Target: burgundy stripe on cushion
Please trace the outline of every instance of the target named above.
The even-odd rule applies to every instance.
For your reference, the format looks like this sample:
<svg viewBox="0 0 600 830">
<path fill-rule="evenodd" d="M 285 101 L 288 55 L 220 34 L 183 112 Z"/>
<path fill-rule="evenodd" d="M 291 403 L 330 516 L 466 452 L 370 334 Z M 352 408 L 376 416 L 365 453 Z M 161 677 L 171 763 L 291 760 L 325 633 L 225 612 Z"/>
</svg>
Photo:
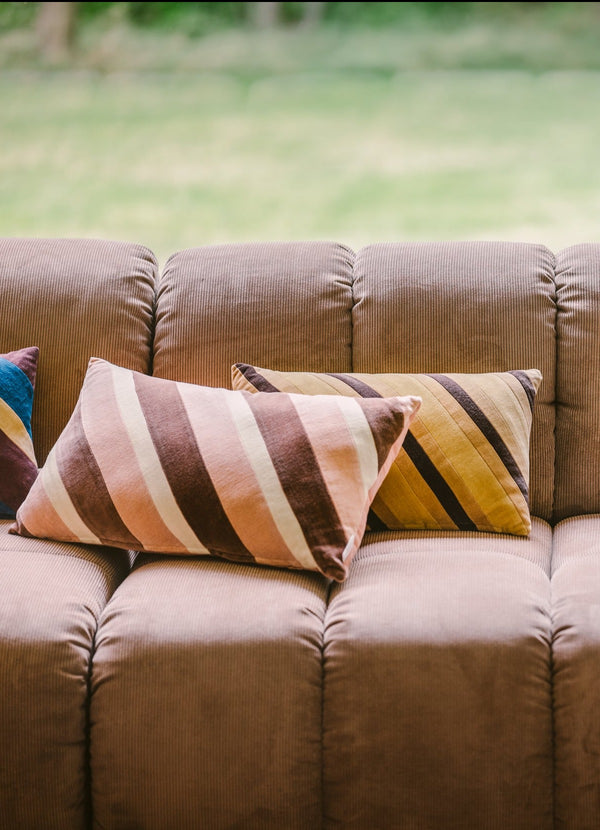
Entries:
<svg viewBox="0 0 600 830">
<path fill-rule="evenodd" d="M 269 407 L 269 399 L 251 395 L 247 400 L 266 445 L 281 484 L 291 507 L 298 519 L 315 560 L 320 568 L 330 568 L 335 565 L 334 552 L 344 548 L 347 542 L 333 502 L 320 470 L 319 463 L 296 410 L 288 397 L 282 398 L 280 403 L 285 431 L 272 430 L 272 421 L 265 418 L 263 412 L 265 406 Z M 289 463 L 286 449 L 291 443 L 295 448 L 295 463 Z"/>
<path fill-rule="evenodd" d="M 156 395 L 156 385 L 161 379 L 149 378 L 140 374 L 134 374 L 135 389 L 154 445 L 175 500 L 193 531 L 202 544 L 210 551 L 222 553 L 226 551 L 231 558 L 242 561 L 254 560 L 242 543 L 230 523 L 208 473 L 182 401 L 176 385 L 170 382 L 161 383 L 160 395 Z M 197 509 L 199 491 L 201 491 L 205 509 L 200 513 Z"/>
<path fill-rule="evenodd" d="M 3 354 L 3 357 L 19 367 L 26 375 L 33 387 L 35 386 L 35 382 L 37 370 L 37 365 L 39 357 L 39 347 L 28 347 L 28 348 L 10 352 Z"/>
<path fill-rule="evenodd" d="M 1 499 L 11 510 L 16 510 L 23 501 L 36 478 L 38 473 L 37 467 L 27 456 L 4 432 L 0 429 L 0 479 L 2 483 Z M 18 477 L 14 472 L 18 470 Z"/>
<path fill-rule="evenodd" d="M 82 520 L 102 543 L 109 545 L 115 542 L 126 544 L 133 550 L 143 549 L 140 541 L 133 536 L 118 514 L 106 486 L 103 475 L 89 446 L 81 418 L 81 406 L 78 402 L 67 429 L 63 434 L 61 442 L 56 445 L 56 460 L 59 473 L 66 487 L 72 503 Z"/>
</svg>

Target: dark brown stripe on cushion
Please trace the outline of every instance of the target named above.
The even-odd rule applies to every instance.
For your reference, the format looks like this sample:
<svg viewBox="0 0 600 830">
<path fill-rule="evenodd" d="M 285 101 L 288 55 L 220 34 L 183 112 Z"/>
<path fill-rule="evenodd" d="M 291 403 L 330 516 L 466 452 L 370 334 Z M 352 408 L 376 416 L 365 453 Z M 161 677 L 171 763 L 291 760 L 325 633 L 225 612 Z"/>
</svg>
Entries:
<svg viewBox="0 0 600 830">
<path fill-rule="evenodd" d="M 330 376 L 338 379 L 345 383 L 357 393 L 361 398 L 380 398 L 383 396 L 367 384 L 355 377 L 346 374 L 326 373 Z"/>
<path fill-rule="evenodd" d="M 396 435 L 398 427 L 403 428 L 405 424 L 405 417 L 403 412 L 397 411 L 394 424 L 390 423 L 388 419 L 383 419 L 377 405 L 373 405 L 374 401 L 364 400 L 363 412 L 366 419 L 369 424 L 377 451 L 378 461 L 378 469 L 380 470 L 386 461 L 389 454 L 389 448 L 394 444 L 394 435 Z"/>
<path fill-rule="evenodd" d="M 235 364 L 235 366 L 254 388 L 260 391 L 271 392 L 279 392 L 280 390 L 269 382 L 263 375 L 256 371 L 255 367 L 245 364 Z"/>
<path fill-rule="evenodd" d="M 417 440 L 409 430 L 404 441 L 403 448 L 419 473 L 450 518 L 456 525 L 459 530 L 477 530 L 476 525 L 467 514 L 453 491 Z"/>
<path fill-rule="evenodd" d="M 139 374 L 134 374 L 135 389 L 154 445 L 175 500 L 196 536 L 207 549 L 229 558 L 241 561 L 255 561 L 242 543 L 229 521 L 207 470 L 182 401 L 176 386 L 170 382 L 165 382 L 160 396 L 156 395 L 156 388 L 151 379 Z M 174 441 L 174 434 L 180 435 L 180 441 Z M 223 549 L 223 541 L 226 546 L 227 554 Z M 202 502 L 202 510 L 197 506 Z"/>
<path fill-rule="evenodd" d="M 502 438 L 485 414 L 463 388 L 447 376 L 438 374 L 432 374 L 428 376 L 437 381 L 450 394 L 469 416 L 480 430 L 496 453 L 519 488 L 524 498 L 528 500 L 528 486 L 513 456 Z"/>
<path fill-rule="evenodd" d="M 74 507 L 84 523 L 103 544 L 112 544 L 113 540 L 119 540 L 119 544 L 128 544 L 132 550 L 139 550 L 143 547 L 122 521 L 113 503 L 102 474 L 87 440 L 81 417 L 81 408 L 78 403 L 73 414 L 70 430 L 64 433 L 62 442 L 56 446 L 56 460 L 60 476 L 72 502 Z"/>
<path fill-rule="evenodd" d="M 329 549 L 339 552 L 340 547 L 344 550 L 346 539 L 336 509 L 321 473 L 320 467 L 312 446 L 294 406 L 288 398 L 282 398 L 279 404 L 281 408 L 281 422 L 285 424 L 285 430 L 276 432 L 268 427 L 270 422 L 263 417 L 263 407 L 272 405 L 258 395 L 249 395 L 247 400 L 261 433 L 287 499 L 302 528 L 308 545 L 319 567 L 331 570 L 332 566 L 337 564 L 335 555 L 329 553 Z M 297 458 L 302 459 L 303 465 L 290 463 L 286 449 L 287 444 L 294 445 Z"/>
<path fill-rule="evenodd" d="M 536 393 L 529 377 L 525 372 L 516 370 L 508 372 L 511 374 L 520 382 L 526 394 L 529 403 L 530 409 L 533 412 Z"/>
<path fill-rule="evenodd" d="M 451 488 L 421 446 L 409 429 L 404 441 L 403 447 L 411 461 L 451 520 L 456 524 L 457 528 L 464 530 L 475 530 L 476 526 L 465 511 Z M 338 378 L 352 388 L 363 398 L 381 398 L 381 394 L 364 382 L 354 377 L 344 374 L 331 374 L 331 376 Z"/>
</svg>

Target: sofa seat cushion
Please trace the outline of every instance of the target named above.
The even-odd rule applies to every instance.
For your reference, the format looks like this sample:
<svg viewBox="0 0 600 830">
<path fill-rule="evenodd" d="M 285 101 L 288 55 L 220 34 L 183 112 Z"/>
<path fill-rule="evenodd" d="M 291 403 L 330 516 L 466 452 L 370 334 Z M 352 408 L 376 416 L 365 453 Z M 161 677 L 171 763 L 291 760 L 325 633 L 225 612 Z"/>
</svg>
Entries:
<svg viewBox="0 0 600 830">
<path fill-rule="evenodd" d="M 551 528 L 534 517 L 530 538 L 471 533 L 425 532 L 386 532 L 367 534 L 346 583 L 333 586 L 325 622 L 324 671 L 324 806 L 327 827 L 361 828 L 434 827 L 457 830 L 484 827 L 488 830 L 549 830 L 552 826 L 552 731 L 550 673 L 550 581 Z"/>
<path fill-rule="evenodd" d="M 29 830 L 68 830 L 85 826 L 88 805 L 87 774 L 87 685 L 97 621 L 106 602 L 130 567 L 129 557 L 125 552 L 27 539 L 7 534 L 11 521 L 0 521 L 0 719 L 0 806 L 1 827 Z"/>
<path fill-rule="evenodd" d="M 568 518 L 555 527 L 552 576 L 552 607 L 554 623 L 553 653 L 555 717 L 556 787 L 556 809 L 557 825 L 565 830 L 600 827 L 600 687 L 598 683 L 598 667 L 600 663 L 600 514 Z"/>
<path fill-rule="evenodd" d="M 142 554 L 105 609 L 97 636 L 91 686 L 91 774 L 95 822 L 98 827 L 142 827 L 147 830 L 212 828 L 305 828 L 321 826 L 321 774 L 322 634 L 328 581 L 316 573 L 272 569 L 205 558 L 164 557 Z"/>
</svg>

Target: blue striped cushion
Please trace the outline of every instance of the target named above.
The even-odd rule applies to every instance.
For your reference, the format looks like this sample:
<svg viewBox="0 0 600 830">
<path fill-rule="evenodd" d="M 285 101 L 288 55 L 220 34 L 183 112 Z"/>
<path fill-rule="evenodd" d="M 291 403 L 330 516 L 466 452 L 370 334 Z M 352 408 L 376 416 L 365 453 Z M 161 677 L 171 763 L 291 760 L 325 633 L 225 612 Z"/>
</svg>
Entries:
<svg viewBox="0 0 600 830">
<path fill-rule="evenodd" d="M 25 498 L 38 473 L 38 469 L 32 440 L 31 419 L 36 371 L 39 351 L 37 347 L 30 347 L 0 355 L 0 517 L 11 518 Z"/>
</svg>

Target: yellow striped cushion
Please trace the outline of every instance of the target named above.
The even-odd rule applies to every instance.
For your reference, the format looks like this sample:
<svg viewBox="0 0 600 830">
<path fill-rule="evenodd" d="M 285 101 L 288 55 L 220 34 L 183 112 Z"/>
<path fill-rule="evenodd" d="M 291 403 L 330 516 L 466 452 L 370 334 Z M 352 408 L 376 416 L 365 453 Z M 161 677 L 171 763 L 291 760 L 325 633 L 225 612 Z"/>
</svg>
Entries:
<svg viewBox="0 0 600 830">
<path fill-rule="evenodd" d="M 422 398 L 422 405 L 411 426 L 400 453 L 372 503 L 368 526 L 373 529 L 413 529 L 474 530 L 529 535 L 531 525 L 528 494 L 529 480 L 529 443 L 534 400 L 542 377 L 538 370 L 477 374 L 336 374 L 275 371 L 238 363 L 232 369 L 233 389 L 378 398 L 394 395 L 415 395 Z"/>
<path fill-rule="evenodd" d="M 397 454 L 420 400 L 409 396 L 372 400 L 326 396 L 274 395 L 205 387 L 149 376 L 92 357 L 75 411 L 48 457 L 33 487 L 18 511 L 12 532 L 38 537 L 169 554 L 210 554 L 238 561 L 318 571 L 339 582 L 346 577 L 348 565 L 364 534 L 370 502 Z"/>
</svg>

